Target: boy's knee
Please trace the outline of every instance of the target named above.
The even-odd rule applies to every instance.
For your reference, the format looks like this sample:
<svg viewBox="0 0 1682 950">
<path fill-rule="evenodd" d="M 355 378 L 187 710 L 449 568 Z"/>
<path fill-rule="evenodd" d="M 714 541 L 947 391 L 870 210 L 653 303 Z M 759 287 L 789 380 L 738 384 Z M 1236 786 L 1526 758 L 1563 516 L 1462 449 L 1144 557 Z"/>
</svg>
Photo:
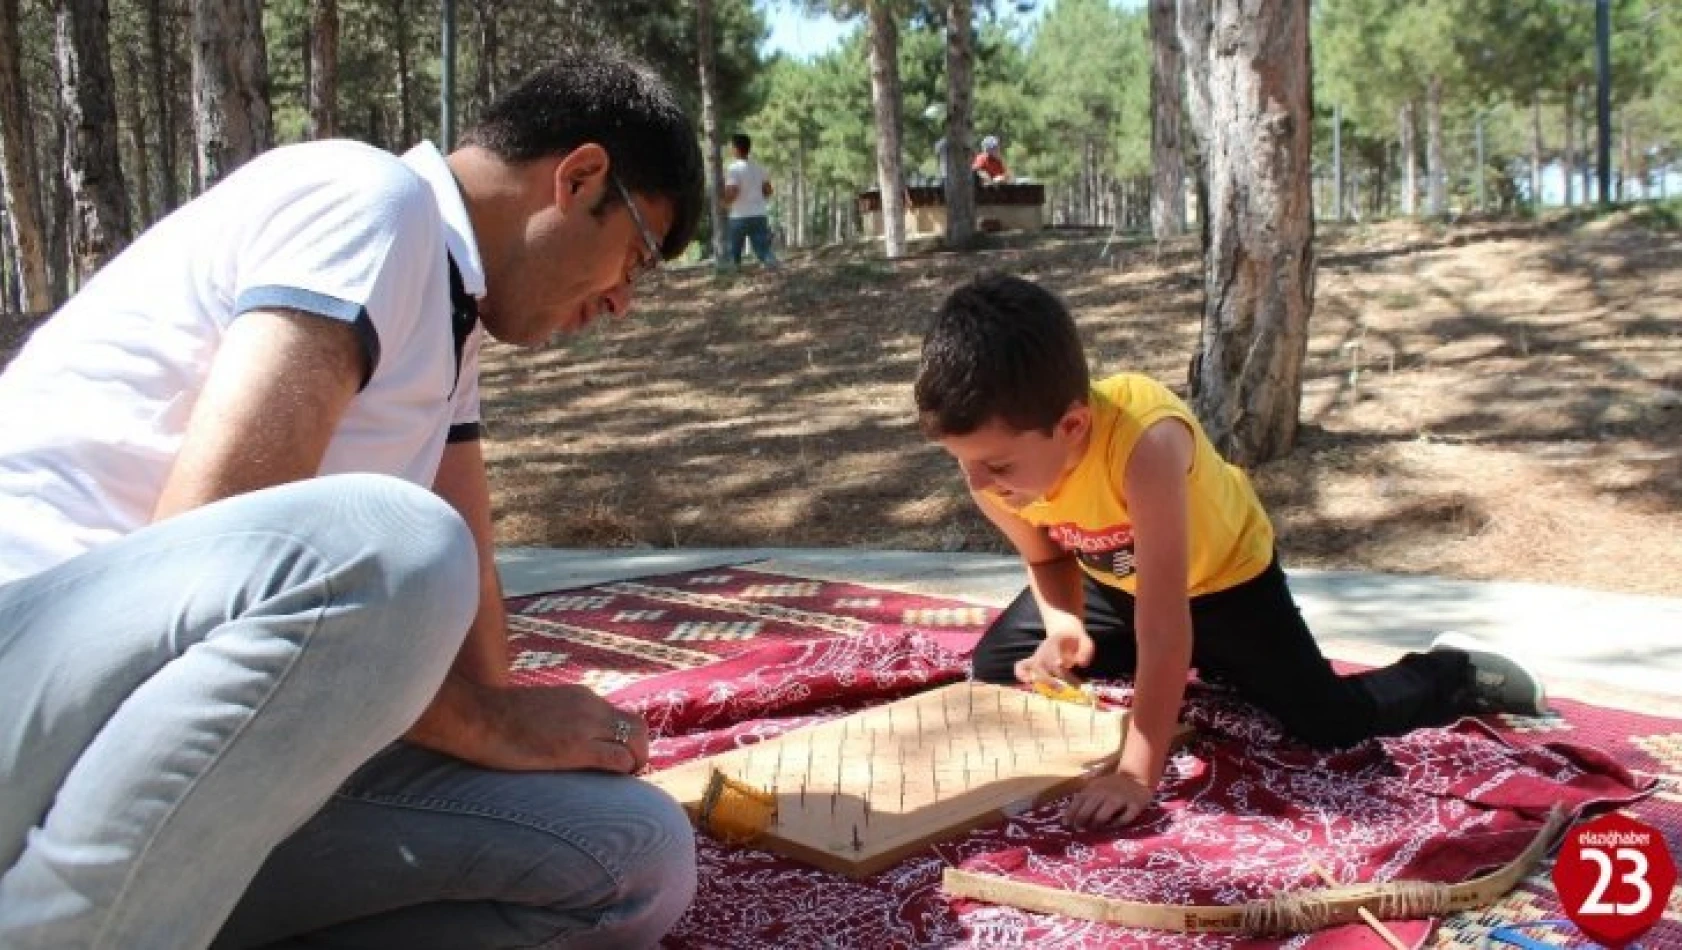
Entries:
<svg viewBox="0 0 1682 950">
<path fill-rule="evenodd" d="M 1371 729 L 1347 714 L 1334 710 L 1325 710 L 1297 716 L 1283 723 L 1286 733 L 1318 751 L 1333 751 L 1355 745 L 1371 737 Z"/>
<path fill-rule="evenodd" d="M 995 684 L 1008 685 L 1016 683 L 1015 663 L 1023 657 L 990 648 L 984 641 L 972 656 L 971 667 L 971 675 L 976 681 Z"/>
</svg>

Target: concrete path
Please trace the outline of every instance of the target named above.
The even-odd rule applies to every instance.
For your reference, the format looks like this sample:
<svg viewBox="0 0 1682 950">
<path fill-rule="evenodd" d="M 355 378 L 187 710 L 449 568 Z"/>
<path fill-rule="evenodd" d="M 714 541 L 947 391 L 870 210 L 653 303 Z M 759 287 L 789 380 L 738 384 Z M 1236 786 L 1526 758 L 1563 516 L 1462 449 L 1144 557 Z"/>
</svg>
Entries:
<svg viewBox="0 0 1682 950">
<path fill-rule="evenodd" d="M 1480 637 L 1526 659 L 1546 680 L 1552 694 L 1656 714 L 1682 717 L 1682 598 L 1643 597 L 1545 585 L 1472 581 L 1340 571 L 1290 570 L 1292 590 L 1328 656 L 1379 665 L 1407 651 L 1425 648 L 1438 632 L 1452 629 Z M 797 576 L 852 582 L 1002 606 L 1020 590 L 1025 580 L 1018 560 L 1009 556 L 833 549 L 594 550 L 515 548 L 498 552 L 499 569 L 509 596 L 590 585 L 620 579 L 728 565 L 743 565 Z"/>
</svg>

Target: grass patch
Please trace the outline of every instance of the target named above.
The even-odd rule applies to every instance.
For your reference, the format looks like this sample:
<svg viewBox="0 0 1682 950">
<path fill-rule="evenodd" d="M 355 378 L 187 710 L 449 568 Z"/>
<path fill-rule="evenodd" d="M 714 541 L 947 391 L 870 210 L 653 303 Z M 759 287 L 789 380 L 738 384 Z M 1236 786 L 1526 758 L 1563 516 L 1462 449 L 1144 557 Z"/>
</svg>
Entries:
<svg viewBox="0 0 1682 950">
<path fill-rule="evenodd" d="M 1658 232 L 1673 232 L 1682 231 L 1682 197 L 1668 200 L 1646 203 L 1636 206 L 1631 216 L 1632 223 L 1648 230 Z"/>
<path fill-rule="evenodd" d="M 893 276 L 893 271 L 883 260 L 845 260 L 833 266 L 831 277 L 833 282 L 845 285 L 872 284 L 885 282 Z"/>
</svg>

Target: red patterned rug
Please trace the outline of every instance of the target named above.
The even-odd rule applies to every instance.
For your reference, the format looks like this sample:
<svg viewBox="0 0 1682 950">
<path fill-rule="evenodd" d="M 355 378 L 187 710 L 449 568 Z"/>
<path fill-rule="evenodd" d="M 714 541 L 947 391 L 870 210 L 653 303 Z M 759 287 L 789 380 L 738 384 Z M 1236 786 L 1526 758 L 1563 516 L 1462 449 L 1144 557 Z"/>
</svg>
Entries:
<svg viewBox="0 0 1682 950">
<path fill-rule="evenodd" d="M 1664 830 L 1675 850 L 1682 835 L 1682 722 L 1561 701 L 1548 719 L 1471 721 L 1325 755 L 1285 742 L 1270 719 L 1221 693 L 1193 685 L 1185 714 L 1200 735 L 1174 762 L 1157 808 L 1122 832 L 1075 833 L 1061 827 L 1055 802 L 954 839 L 865 881 L 853 881 L 762 852 L 700 841 L 701 886 L 694 906 L 664 943 L 671 948 L 1130 947 L 1210 948 L 1231 946 L 1382 947 L 1370 930 L 1347 926 L 1283 942 L 1153 933 L 945 899 L 938 887 L 942 868 L 957 865 L 1101 895 L 1165 903 L 1234 903 L 1317 886 L 1309 864 L 1327 866 L 1341 881 L 1462 880 L 1514 858 L 1556 801 L 1578 811 L 1619 806 Z M 994 611 L 959 602 L 731 567 L 630 581 L 510 601 L 515 681 L 526 685 L 583 682 L 646 716 L 654 733 L 655 768 L 756 741 L 965 675 L 967 653 Z M 1495 925 L 1562 916 L 1543 865 L 1497 906 L 1431 926 L 1397 922 L 1394 930 L 1409 944 L 1475 948 Z M 1682 898 L 1672 897 L 1670 915 L 1641 942 L 1649 950 L 1682 950 Z M 1125 703 L 1130 692 L 1122 685 L 1106 690 L 1108 698 Z M 1569 931 L 1546 938 L 1568 945 Z"/>
</svg>

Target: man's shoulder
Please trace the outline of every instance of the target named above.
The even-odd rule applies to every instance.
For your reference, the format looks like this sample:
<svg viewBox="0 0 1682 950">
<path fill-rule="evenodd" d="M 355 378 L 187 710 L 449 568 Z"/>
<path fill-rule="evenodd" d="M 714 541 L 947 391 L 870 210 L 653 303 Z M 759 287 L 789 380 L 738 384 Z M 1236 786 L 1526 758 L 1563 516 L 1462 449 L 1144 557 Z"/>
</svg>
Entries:
<svg viewBox="0 0 1682 950">
<path fill-rule="evenodd" d="M 435 205 L 430 189 L 419 173 L 398 156 L 382 149 L 352 140 L 334 139 L 287 145 L 271 150 L 252 162 L 253 171 L 263 170 L 266 180 L 287 182 L 297 189 L 325 188 L 349 198 L 358 198 L 368 204 L 390 206 L 395 210 Z"/>
<path fill-rule="evenodd" d="M 335 168 L 345 174 L 357 176 L 386 176 L 412 178 L 416 175 L 399 156 L 366 143 L 347 139 L 328 139 L 279 146 L 264 153 L 251 164 L 265 167 L 271 172 L 311 173 L 324 168 Z"/>
</svg>

